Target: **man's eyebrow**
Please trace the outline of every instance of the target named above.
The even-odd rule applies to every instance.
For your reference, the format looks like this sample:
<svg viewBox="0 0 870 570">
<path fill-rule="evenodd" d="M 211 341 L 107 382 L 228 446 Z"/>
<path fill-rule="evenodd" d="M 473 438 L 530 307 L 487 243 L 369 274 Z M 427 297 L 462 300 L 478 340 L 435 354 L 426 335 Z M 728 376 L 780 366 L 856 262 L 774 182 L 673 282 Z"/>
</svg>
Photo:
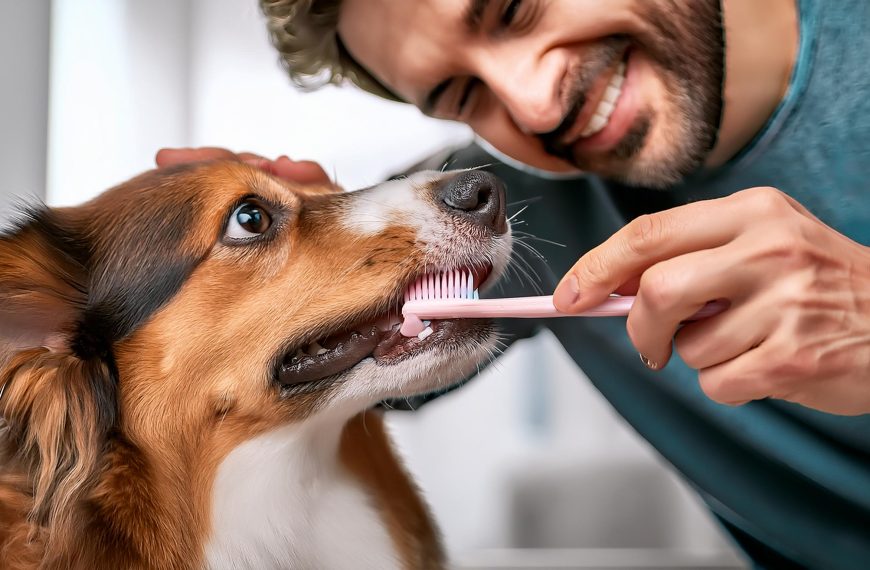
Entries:
<svg viewBox="0 0 870 570">
<path fill-rule="evenodd" d="M 447 79 L 440 83 L 431 90 L 425 98 L 422 109 L 425 113 L 431 114 L 434 110 L 440 98 L 448 87 L 452 79 Z"/>
<path fill-rule="evenodd" d="M 473 34 L 479 30 L 488 6 L 491 0 L 471 0 L 465 10 L 463 18 L 463 22 L 468 31 Z"/>
</svg>

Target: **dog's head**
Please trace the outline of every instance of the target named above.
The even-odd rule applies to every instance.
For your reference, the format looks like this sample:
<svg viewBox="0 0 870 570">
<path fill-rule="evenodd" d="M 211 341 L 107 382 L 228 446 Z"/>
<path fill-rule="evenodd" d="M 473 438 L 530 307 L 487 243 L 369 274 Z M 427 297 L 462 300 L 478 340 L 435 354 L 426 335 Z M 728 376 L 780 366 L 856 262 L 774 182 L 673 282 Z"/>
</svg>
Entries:
<svg viewBox="0 0 870 570">
<path fill-rule="evenodd" d="M 146 457 L 142 464 L 154 469 L 183 464 L 206 473 L 239 443 L 283 424 L 350 416 L 383 399 L 430 391 L 467 376 L 492 349 L 495 334 L 487 322 L 442 320 L 427 339 L 401 337 L 396 330 L 399 304 L 406 286 L 425 273 L 462 267 L 474 272 L 478 282 L 498 274 L 508 261 L 510 246 L 503 191 L 495 177 L 478 171 L 423 173 L 356 192 L 339 193 L 330 188 L 294 187 L 241 163 L 219 161 L 148 172 L 76 208 L 34 209 L 0 239 L 0 407 L 8 454 L 33 474 L 34 515 L 51 526 L 62 526 L 79 491 L 96 482 L 106 469 L 101 458 L 109 440 L 120 440 Z"/>
</svg>

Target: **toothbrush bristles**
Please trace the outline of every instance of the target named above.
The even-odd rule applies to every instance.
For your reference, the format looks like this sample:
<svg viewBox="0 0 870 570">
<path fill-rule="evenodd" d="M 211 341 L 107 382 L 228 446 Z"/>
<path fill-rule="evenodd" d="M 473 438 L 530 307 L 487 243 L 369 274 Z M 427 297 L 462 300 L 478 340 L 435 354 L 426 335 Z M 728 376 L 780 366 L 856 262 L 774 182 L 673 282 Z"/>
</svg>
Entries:
<svg viewBox="0 0 870 570">
<path fill-rule="evenodd" d="M 405 303 L 418 300 L 457 299 L 479 299 L 479 293 L 475 285 L 473 271 L 453 270 L 451 271 L 443 271 L 427 274 L 418 278 L 405 292 L 403 298 Z"/>
</svg>

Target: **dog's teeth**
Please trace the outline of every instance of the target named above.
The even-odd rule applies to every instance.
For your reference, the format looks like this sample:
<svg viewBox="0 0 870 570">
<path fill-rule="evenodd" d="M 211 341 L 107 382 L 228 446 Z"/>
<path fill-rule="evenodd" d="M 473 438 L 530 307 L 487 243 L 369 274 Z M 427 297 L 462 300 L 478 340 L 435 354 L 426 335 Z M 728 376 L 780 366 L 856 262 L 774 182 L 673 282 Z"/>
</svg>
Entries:
<svg viewBox="0 0 870 570">
<path fill-rule="evenodd" d="M 426 326 L 426 328 L 417 335 L 417 339 L 423 340 L 425 339 L 434 332 L 432 328 L 430 326 Z M 424 320 L 424 324 L 426 323 Z"/>
<path fill-rule="evenodd" d="M 305 357 L 306 355 L 301 349 L 297 349 L 296 353 L 294 354 L 294 358 L 299 359 L 301 359 Z"/>
<path fill-rule="evenodd" d="M 425 327 L 429 327 L 431 325 L 431 321 L 425 320 L 424 319 L 423 324 Z"/>
<path fill-rule="evenodd" d="M 307 347 L 307 355 L 314 356 L 322 354 L 326 352 L 326 349 L 319 344 L 318 342 L 314 342 Z"/>
</svg>

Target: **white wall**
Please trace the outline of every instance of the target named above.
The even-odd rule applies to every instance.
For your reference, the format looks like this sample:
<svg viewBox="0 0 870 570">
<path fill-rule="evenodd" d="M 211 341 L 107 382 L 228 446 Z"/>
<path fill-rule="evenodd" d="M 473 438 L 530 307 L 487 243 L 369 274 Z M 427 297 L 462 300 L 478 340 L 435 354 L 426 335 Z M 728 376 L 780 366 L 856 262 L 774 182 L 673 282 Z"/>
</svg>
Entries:
<svg viewBox="0 0 870 570">
<path fill-rule="evenodd" d="M 166 145 L 182 145 L 188 142 L 188 1 L 182 0 L 54 0 L 52 33 L 48 187 L 48 202 L 55 205 L 76 204 L 152 166 L 157 148 Z"/>
<path fill-rule="evenodd" d="M 0 221 L 5 217 L 7 204 L 12 197 L 44 197 L 48 116 L 49 49 L 50 27 L 50 0 L 28 0 L 27 2 L 15 1 L 0 2 L 0 70 L 2 74 L 0 94 L 0 170 L 3 179 L 0 188 Z"/>
</svg>

